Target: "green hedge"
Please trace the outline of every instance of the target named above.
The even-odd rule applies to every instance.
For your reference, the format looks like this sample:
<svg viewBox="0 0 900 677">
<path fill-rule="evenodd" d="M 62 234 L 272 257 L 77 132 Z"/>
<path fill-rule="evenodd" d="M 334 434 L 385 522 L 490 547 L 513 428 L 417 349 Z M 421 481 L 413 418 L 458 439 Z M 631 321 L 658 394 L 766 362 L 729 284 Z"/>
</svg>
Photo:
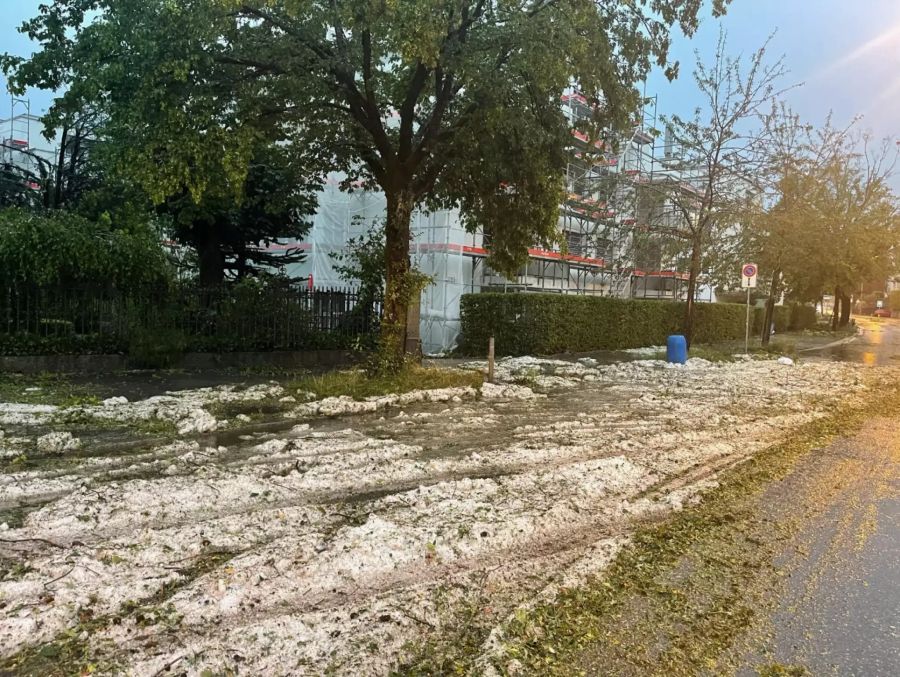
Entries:
<svg viewBox="0 0 900 677">
<path fill-rule="evenodd" d="M 792 330 L 806 330 L 816 328 L 818 322 L 818 318 L 816 308 L 812 306 L 796 303 L 791 305 L 790 324 L 789 328 Z"/>
<path fill-rule="evenodd" d="M 678 302 L 567 295 L 519 293 L 479 293 L 462 295 L 461 304 L 461 324 L 460 353 L 483 356 L 490 336 L 494 335 L 496 354 L 503 355 L 546 354 L 622 349 L 665 344 L 667 336 L 681 332 L 685 303 Z M 726 303 L 697 303 L 696 308 L 694 343 L 705 343 L 742 339 L 745 333 L 746 309 L 745 305 Z M 807 307 L 777 306 L 775 312 L 776 333 L 791 328 L 807 328 L 815 325 L 815 310 Z M 760 333 L 764 317 L 760 308 L 754 311 L 754 333 Z"/>
<path fill-rule="evenodd" d="M 466 354 L 483 355 L 489 336 L 494 335 L 496 353 L 503 355 L 543 354 L 621 349 L 664 344 L 668 336 L 681 330 L 684 303 L 570 295 L 480 293 L 463 295 L 461 302 L 461 319 L 462 331 L 460 351 Z M 700 304 L 696 306 L 695 342 L 702 343 L 741 338 L 744 334 L 745 307 L 735 304 Z"/>
<path fill-rule="evenodd" d="M 887 303 L 888 308 L 892 311 L 900 311 L 900 290 L 895 290 L 890 292 L 888 296 Z"/>
<path fill-rule="evenodd" d="M 817 324 L 817 316 L 815 307 L 796 303 L 787 305 L 775 306 L 774 313 L 775 333 L 782 333 L 789 331 L 797 331 L 815 328 Z M 754 334 L 761 334 L 765 313 L 765 308 L 755 308 L 754 313 L 754 319 L 753 330 Z"/>
</svg>

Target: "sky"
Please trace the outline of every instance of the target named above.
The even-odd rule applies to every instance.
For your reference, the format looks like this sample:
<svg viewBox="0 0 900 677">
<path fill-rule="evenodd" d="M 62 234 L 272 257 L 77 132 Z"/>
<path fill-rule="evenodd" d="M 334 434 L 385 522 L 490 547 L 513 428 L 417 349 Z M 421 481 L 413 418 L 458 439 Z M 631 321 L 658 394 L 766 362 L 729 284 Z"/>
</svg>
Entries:
<svg viewBox="0 0 900 677">
<path fill-rule="evenodd" d="M 709 15 L 708 3 L 700 30 L 690 39 L 676 35 L 671 56 L 682 63 L 681 77 L 671 84 L 658 72 L 647 82 L 647 92 L 658 96 L 658 112 L 689 114 L 699 102 L 691 76 L 695 49 L 706 60 L 714 54 L 720 23 L 728 33 L 729 53 L 748 55 L 762 45 L 770 34 L 776 32 L 770 47 L 770 57 L 777 58 L 783 54 L 789 71 L 784 85 L 801 85 L 784 96 L 805 121 L 820 125 L 831 110 L 836 124 L 845 124 L 858 115 L 863 116 L 860 124 L 877 137 L 900 137 L 900 0 L 733 0 L 727 15 L 720 22 Z M 0 51 L 28 55 L 34 47 L 15 29 L 27 18 L 35 14 L 39 4 L 48 0 L 0 0 Z M 41 114 L 52 102 L 52 93 L 33 91 L 28 94 L 34 113 Z M 9 101 L 5 96 L 0 102 L 0 118 L 8 117 Z M 0 74 L 0 92 L 5 92 L 5 81 Z"/>
<path fill-rule="evenodd" d="M 672 56 L 682 63 L 681 77 L 671 84 L 659 73 L 648 81 L 648 94 L 657 93 L 660 112 L 690 113 L 698 102 L 691 76 L 696 49 L 707 62 L 714 53 L 720 25 L 728 32 L 728 53 L 751 55 L 774 32 L 768 53 L 772 61 L 783 55 L 789 72 L 783 83 L 788 86 L 799 85 L 785 94 L 785 99 L 804 120 L 820 125 L 832 110 L 836 124 L 848 122 L 858 115 L 862 116 L 860 124 L 878 137 L 900 137 L 900 1 L 891 0 L 733 0 L 727 15 L 720 22 L 708 16 L 692 39 L 680 37 L 674 41 Z"/>
</svg>

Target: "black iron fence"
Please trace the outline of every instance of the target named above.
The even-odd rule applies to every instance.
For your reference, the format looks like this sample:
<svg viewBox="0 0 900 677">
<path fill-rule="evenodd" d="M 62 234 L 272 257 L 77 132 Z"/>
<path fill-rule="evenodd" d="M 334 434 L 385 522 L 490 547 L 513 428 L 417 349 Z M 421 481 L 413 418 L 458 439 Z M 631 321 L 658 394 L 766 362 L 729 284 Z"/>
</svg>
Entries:
<svg viewBox="0 0 900 677">
<path fill-rule="evenodd" d="M 304 286 L 281 284 L 241 284 L 209 290 L 188 285 L 138 294 L 97 287 L 45 287 L 6 283 L 0 295 L 0 354 L 25 354 L 133 352 L 138 345 L 169 344 L 173 350 L 223 352 L 367 347 L 375 341 L 382 310 L 381 299 L 354 289 L 308 289 Z"/>
</svg>

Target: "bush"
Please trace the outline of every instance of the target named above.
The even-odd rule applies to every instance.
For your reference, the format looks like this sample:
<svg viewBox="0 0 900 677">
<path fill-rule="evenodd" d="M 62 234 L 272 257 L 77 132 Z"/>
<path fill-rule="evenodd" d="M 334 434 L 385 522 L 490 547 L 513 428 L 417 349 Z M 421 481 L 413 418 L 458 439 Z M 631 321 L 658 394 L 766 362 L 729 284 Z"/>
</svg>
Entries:
<svg viewBox="0 0 900 677">
<path fill-rule="evenodd" d="M 0 210 L 0 275 L 5 285 L 32 285 L 46 287 L 54 286 L 93 285 L 127 291 L 165 286 L 171 278 L 171 270 L 157 235 L 148 224 L 136 225 L 126 230 L 115 228 L 108 218 L 90 221 L 72 213 L 60 211 L 40 213 L 11 208 Z"/>
<path fill-rule="evenodd" d="M 52 355 L 75 354 L 114 354 L 123 352 L 125 347 L 120 339 L 114 335 L 99 333 L 71 335 L 41 335 L 30 333 L 20 333 L 6 334 L 0 333 L 0 355 L 5 356 Z"/>
<path fill-rule="evenodd" d="M 507 355 L 540 354 L 621 349 L 663 344 L 668 336 L 681 330 L 685 303 L 600 297 L 533 294 L 478 293 L 463 295 L 461 302 L 461 317 L 462 331 L 460 350 L 463 354 L 481 355 L 485 352 L 489 336 L 494 335 L 496 354 Z M 703 343 L 741 338 L 744 334 L 745 308 L 735 304 L 700 304 L 696 305 L 695 343 Z"/>
<path fill-rule="evenodd" d="M 99 352 L 127 352 L 135 364 L 146 367 L 165 366 L 175 362 L 182 352 L 216 352 L 299 350 L 367 350 L 376 342 L 379 310 L 375 302 L 352 292 L 336 290 L 312 292 L 280 279 L 250 280 L 214 289 L 201 289 L 189 283 L 174 284 L 159 290 L 133 290 L 129 293 L 103 287 L 39 286 L 23 283 L 6 287 L 0 295 L 0 354 L 79 354 Z"/>
<path fill-rule="evenodd" d="M 892 311 L 900 311 L 900 290 L 895 290 L 890 292 L 888 296 L 887 303 L 888 308 Z"/>
<path fill-rule="evenodd" d="M 183 355 L 187 346 L 187 339 L 180 330 L 163 328 L 149 328 L 134 324 L 129 330 L 128 345 L 128 359 L 130 366 L 145 369 L 163 369 L 173 367 Z"/>
<path fill-rule="evenodd" d="M 774 311 L 775 333 L 783 333 L 787 331 L 800 331 L 815 328 L 817 324 L 817 315 L 815 307 L 796 303 L 775 306 Z M 765 308 L 755 308 L 754 313 L 752 332 L 757 335 L 761 333 L 765 315 Z"/>
<path fill-rule="evenodd" d="M 773 319 L 776 333 L 782 333 L 788 330 L 790 322 L 790 308 L 786 306 L 775 306 Z M 761 334 L 765 317 L 765 307 L 760 308 L 755 308 L 753 312 L 753 319 L 752 334 L 757 335 Z"/>
<path fill-rule="evenodd" d="M 816 328 L 818 321 L 817 312 L 815 306 L 813 306 L 796 303 L 790 305 L 790 330 L 808 330 Z"/>
</svg>

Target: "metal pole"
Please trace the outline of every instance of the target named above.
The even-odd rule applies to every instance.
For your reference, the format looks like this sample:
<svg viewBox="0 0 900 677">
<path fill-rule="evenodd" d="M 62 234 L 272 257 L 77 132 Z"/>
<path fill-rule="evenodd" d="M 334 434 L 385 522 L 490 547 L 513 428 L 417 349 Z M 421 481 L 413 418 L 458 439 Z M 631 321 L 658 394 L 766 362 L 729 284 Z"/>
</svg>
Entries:
<svg viewBox="0 0 900 677">
<path fill-rule="evenodd" d="M 749 354 L 749 344 L 750 322 L 750 288 L 748 285 L 747 290 L 746 322 L 745 341 L 745 354 Z"/>
</svg>

